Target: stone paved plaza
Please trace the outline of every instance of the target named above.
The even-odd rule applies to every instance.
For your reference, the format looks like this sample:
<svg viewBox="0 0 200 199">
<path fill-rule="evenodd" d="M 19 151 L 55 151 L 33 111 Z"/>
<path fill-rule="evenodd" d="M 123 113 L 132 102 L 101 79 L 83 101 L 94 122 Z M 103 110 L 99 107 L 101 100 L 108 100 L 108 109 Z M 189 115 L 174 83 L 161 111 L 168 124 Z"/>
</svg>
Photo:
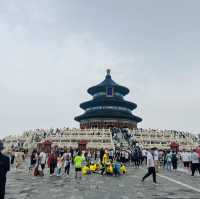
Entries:
<svg viewBox="0 0 200 199">
<path fill-rule="evenodd" d="M 200 199 L 200 176 L 192 177 L 188 174 L 182 172 L 170 173 L 162 171 L 160 173 L 157 177 L 158 185 L 154 185 L 150 176 L 145 182 L 141 182 L 141 179 L 144 174 L 145 170 L 129 168 L 127 175 L 119 177 L 113 177 L 101 176 L 97 174 L 85 176 L 81 179 L 74 179 L 72 170 L 70 177 L 50 177 L 47 175 L 44 177 L 34 177 L 27 174 L 29 173 L 22 171 L 18 171 L 12 170 L 8 175 L 6 194 L 6 199 L 62 199 L 66 198 L 73 199 L 129 199 L 136 198 L 140 199 L 144 198 L 149 199 L 153 198 L 158 199 L 176 198 L 177 199 Z M 190 187 L 184 187 L 188 185 Z M 183 184 L 176 184 L 181 183 Z"/>
</svg>

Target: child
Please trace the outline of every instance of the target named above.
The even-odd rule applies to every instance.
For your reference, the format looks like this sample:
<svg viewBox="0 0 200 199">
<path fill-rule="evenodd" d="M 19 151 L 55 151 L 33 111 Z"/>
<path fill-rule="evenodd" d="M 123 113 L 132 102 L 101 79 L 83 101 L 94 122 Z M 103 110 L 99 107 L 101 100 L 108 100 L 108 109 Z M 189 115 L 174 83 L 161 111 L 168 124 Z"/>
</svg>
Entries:
<svg viewBox="0 0 200 199">
<path fill-rule="evenodd" d="M 120 176 L 121 173 L 120 172 L 121 164 L 117 161 L 116 161 L 113 166 L 113 168 L 115 176 Z"/>
<path fill-rule="evenodd" d="M 82 167 L 82 174 L 85 176 L 89 174 L 91 174 L 90 169 L 90 167 L 88 163 L 87 165 Z"/>
<path fill-rule="evenodd" d="M 93 163 L 95 162 L 91 162 L 90 169 L 91 173 L 94 173 L 96 170 L 96 164 Z"/>
<path fill-rule="evenodd" d="M 106 173 L 107 175 L 111 175 L 112 177 L 113 173 L 113 167 L 111 163 L 108 165 L 107 165 L 106 169 Z"/>
<path fill-rule="evenodd" d="M 121 174 L 126 174 L 127 172 L 126 168 L 124 164 L 121 164 L 120 171 Z"/>
<path fill-rule="evenodd" d="M 57 159 L 57 175 L 58 177 L 61 176 L 61 171 L 63 164 L 63 159 L 61 155 L 60 153 Z"/>
</svg>

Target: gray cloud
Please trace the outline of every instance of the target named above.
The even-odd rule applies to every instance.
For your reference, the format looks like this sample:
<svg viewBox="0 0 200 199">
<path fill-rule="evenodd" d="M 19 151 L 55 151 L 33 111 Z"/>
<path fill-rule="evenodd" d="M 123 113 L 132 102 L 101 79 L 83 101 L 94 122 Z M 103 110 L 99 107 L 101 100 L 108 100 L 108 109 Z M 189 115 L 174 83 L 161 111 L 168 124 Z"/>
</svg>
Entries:
<svg viewBox="0 0 200 199">
<path fill-rule="evenodd" d="M 66 126 L 75 127 L 79 125 L 72 119 L 82 111 L 78 107 L 80 103 L 91 98 L 86 92 L 87 88 L 98 83 L 103 80 L 106 68 L 111 68 L 114 80 L 130 88 L 131 92 L 126 98 L 137 103 L 139 108 L 134 112 L 143 117 L 144 121 L 139 125 L 143 127 L 178 129 L 199 133 L 198 115 L 200 111 L 198 86 L 200 82 L 198 75 L 200 71 L 198 53 L 200 51 L 199 42 L 200 27 L 199 22 L 200 15 L 198 11 L 199 1 L 175 1 L 171 2 L 151 1 L 125 1 L 90 1 L 86 3 L 82 1 L 14 1 L 0 0 L 0 7 L 0 91 L 1 95 L 0 106 L 0 138 L 9 133 L 20 132 L 28 128 L 45 127 L 61 127 Z"/>
</svg>

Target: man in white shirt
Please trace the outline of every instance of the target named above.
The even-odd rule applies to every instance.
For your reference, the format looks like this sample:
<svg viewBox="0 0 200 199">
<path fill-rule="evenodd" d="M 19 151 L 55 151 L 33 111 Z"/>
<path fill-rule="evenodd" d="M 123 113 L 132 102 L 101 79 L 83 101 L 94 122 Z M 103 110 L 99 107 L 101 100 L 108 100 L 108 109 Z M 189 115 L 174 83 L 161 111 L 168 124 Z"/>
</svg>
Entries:
<svg viewBox="0 0 200 199">
<path fill-rule="evenodd" d="M 148 177 L 151 175 L 153 176 L 153 181 L 156 185 L 157 181 L 156 183 L 156 175 L 155 166 L 154 159 L 152 154 L 154 153 L 153 149 L 149 150 L 147 152 L 147 165 L 148 171 L 142 179 L 142 182 Z"/>
</svg>

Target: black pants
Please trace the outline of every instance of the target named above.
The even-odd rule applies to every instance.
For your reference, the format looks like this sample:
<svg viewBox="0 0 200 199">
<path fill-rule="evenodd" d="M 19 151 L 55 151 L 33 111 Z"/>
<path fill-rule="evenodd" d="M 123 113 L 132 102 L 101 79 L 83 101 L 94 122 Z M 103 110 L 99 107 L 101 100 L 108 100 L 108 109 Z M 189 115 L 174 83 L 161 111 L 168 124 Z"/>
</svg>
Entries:
<svg viewBox="0 0 200 199">
<path fill-rule="evenodd" d="M 50 164 L 50 173 L 51 175 L 54 174 L 55 168 L 56 167 L 55 164 Z"/>
<path fill-rule="evenodd" d="M 192 176 L 194 176 L 196 170 L 198 170 L 200 174 L 200 170 L 199 163 L 193 163 L 191 164 Z"/>
<path fill-rule="evenodd" d="M 175 170 L 177 169 L 177 161 L 172 161 L 172 165 L 174 171 Z"/>
<path fill-rule="evenodd" d="M 4 199 L 5 191 L 5 187 L 6 181 L 2 180 L 4 181 L 0 182 L 0 199 Z"/>
<path fill-rule="evenodd" d="M 135 159 L 134 163 L 135 161 L 135 167 L 139 167 L 140 165 L 140 160 L 139 159 Z"/>
<path fill-rule="evenodd" d="M 45 165 L 46 164 L 41 164 L 42 171 L 43 169 L 44 171 Z"/>
<path fill-rule="evenodd" d="M 70 169 L 70 164 L 69 164 L 65 166 L 65 174 L 66 172 L 68 176 L 69 175 Z"/>
<path fill-rule="evenodd" d="M 150 167 L 149 166 L 148 171 L 145 175 L 142 180 L 144 181 L 145 179 L 151 175 L 153 176 L 153 182 L 156 183 L 156 174 L 155 167 Z"/>
</svg>

